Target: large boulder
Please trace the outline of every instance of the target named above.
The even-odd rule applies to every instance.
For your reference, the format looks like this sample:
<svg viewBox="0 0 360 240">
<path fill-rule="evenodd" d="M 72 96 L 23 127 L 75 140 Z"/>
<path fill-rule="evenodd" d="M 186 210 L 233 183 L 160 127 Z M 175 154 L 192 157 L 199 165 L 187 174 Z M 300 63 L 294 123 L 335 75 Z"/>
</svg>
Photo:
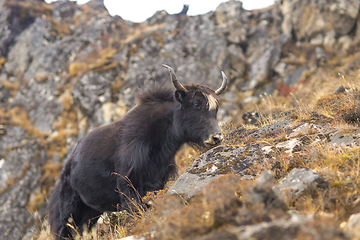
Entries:
<svg viewBox="0 0 360 240">
<path fill-rule="evenodd" d="M 241 175 L 245 179 L 250 179 L 254 176 L 249 175 L 248 169 L 254 164 L 259 162 L 263 157 L 261 150 L 261 145 L 250 145 L 242 147 L 235 147 L 219 146 L 212 149 L 198 157 L 182 176 L 180 176 L 177 180 L 170 188 L 167 193 L 170 194 L 180 195 L 187 199 L 192 197 L 199 193 L 202 187 L 207 183 L 215 179 L 224 174 L 231 172 L 235 172 Z"/>
<path fill-rule="evenodd" d="M 296 0 L 284 0 L 276 3 L 279 8 L 283 18 L 281 25 L 282 32 L 291 36 L 292 30 L 297 40 L 302 40 L 311 39 L 319 35 L 326 36 L 324 35 L 333 30 L 337 33 L 336 34 L 341 36 L 349 33 L 353 30 L 357 20 L 360 5 L 359 1 L 354 0 L 330 1 L 320 1 L 308 0 L 304 1 Z"/>
</svg>

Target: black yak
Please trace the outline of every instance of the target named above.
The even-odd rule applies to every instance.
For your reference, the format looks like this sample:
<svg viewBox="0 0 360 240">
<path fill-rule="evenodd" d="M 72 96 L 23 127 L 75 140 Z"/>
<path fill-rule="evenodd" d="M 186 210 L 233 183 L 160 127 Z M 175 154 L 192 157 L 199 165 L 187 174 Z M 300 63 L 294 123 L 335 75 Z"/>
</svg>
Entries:
<svg viewBox="0 0 360 240">
<path fill-rule="evenodd" d="M 49 220 L 51 232 L 55 235 L 56 239 L 71 238 L 71 230 L 67 225 L 69 217 L 81 233 L 85 225 L 89 230 L 103 212 L 118 210 L 118 205 L 123 209 L 129 209 L 134 200 L 141 203 L 141 198 L 149 191 L 161 190 L 168 179 L 175 171 L 174 155 L 184 143 L 192 143 L 207 147 L 212 147 L 222 142 L 223 136 L 216 120 L 219 103 L 218 96 L 226 89 L 227 82 L 226 75 L 222 72 L 223 82 L 220 88 L 216 91 L 208 87 L 200 85 L 183 85 L 178 81 L 172 68 L 163 64 L 169 71 L 175 90 L 156 84 L 150 86 L 137 95 L 137 105 L 132 109 L 121 119 L 108 125 L 98 127 L 79 140 L 64 165 L 60 179 L 55 188 L 49 203 Z"/>
</svg>

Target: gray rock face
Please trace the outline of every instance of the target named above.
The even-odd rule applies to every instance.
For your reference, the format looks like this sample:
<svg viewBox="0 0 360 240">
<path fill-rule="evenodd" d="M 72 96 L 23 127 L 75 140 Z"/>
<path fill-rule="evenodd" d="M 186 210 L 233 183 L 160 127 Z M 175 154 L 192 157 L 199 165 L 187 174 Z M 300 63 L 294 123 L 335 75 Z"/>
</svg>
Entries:
<svg viewBox="0 0 360 240">
<path fill-rule="evenodd" d="M 252 168 L 254 164 L 266 163 L 270 160 L 275 160 L 277 152 L 285 152 L 292 154 L 307 148 L 312 145 L 321 142 L 334 146 L 345 146 L 358 145 L 360 137 L 356 131 L 350 134 L 344 133 L 342 131 L 330 128 L 325 125 L 310 124 L 305 123 L 295 126 L 291 120 L 284 120 L 258 128 L 256 131 L 251 131 L 245 134 L 250 139 L 262 139 L 272 137 L 286 133 L 286 138 L 281 141 L 276 141 L 272 143 L 250 144 L 240 147 L 219 146 L 212 149 L 198 157 L 186 171 L 168 190 L 168 194 L 180 195 L 187 199 L 192 197 L 199 193 L 202 187 L 207 183 L 226 173 L 237 173 L 245 179 L 251 179 L 256 177 L 250 174 Z M 326 188 L 328 184 L 320 175 L 310 170 L 295 168 L 286 177 L 272 188 L 278 196 L 283 199 L 295 199 L 301 195 L 304 191 L 319 188 Z M 265 185 L 266 180 L 262 180 L 263 184 L 259 185 Z M 236 131 L 231 134 L 236 136 Z M 268 179 L 263 175 L 264 179 Z M 307 132 L 308 135 L 304 137 Z"/>
<path fill-rule="evenodd" d="M 257 139 L 266 136 L 270 136 L 273 134 L 278 134 L 282 132 L 286 132 L 290 130 L 292 125 L 292 121 L 290 120 L 282 120 L 284 121 L 279 121 L 272 124 L 264 125 L 266 126 L 261 127 L 249 135 L 250 138 L 255 138 Z"/>
<path fill-rule="evenodd" d="M 0 83 L 0 106 L 6 103 L 7 103 L 7 102 L 9 98 L 9 92 L 1 82 Z"/>
<path fill-rule="evenodd" d="M 17 4 L 12 5 L 10 1 L 2 0 L 0 2 L 0 31 L 0 56 L 5 56 L 9 53 L 9 48 L 13 43 L 17 36 L 25 29 L 35 20 L 35 16 L 30 13 L 32 12 L 24 12 L 24 15 L 19 14 L 22 8 L 16 5 Z M 42 2 L 44 0 L 26 0 L 22 2 L 33 4 L 31 3 Z M 17 1 L 12 1 L 15 2 Z"/>
<path fill-rule="evenodd" d="M 1 190 L 0 207 L 1 212 L 0 217 L 0 229 L 3 239 L 20 239 L 25 235 L 29 233 L 28 237 L 31 237 L 35 231 L 34 223 L 40 220 L 33 217 L 35 217 L 28 209 L 29 200 L 35 195 L 40 192 L 41 181 L 41 165 L 47 161 L 45 151 L 41 149 L 38 139 L 32 137 L 25 133 L 23 129 L 18 127 L 8 127 L 6 134 L 0 136 L 0 186 Z M 45 212 L 42 210 L 41 215 Z"/>
<path fill-rule="evenodd" d="M 111 94 L 109 86 L 111 82 L 114 78 L 113 73 L 109 72 L 103 75 L 96 72 L 90 72 L 90 73 L 82 76 L 79 80 L 74 86 L 72 93 L 74 97 L 75 102 L 78 102 L 80 108 L 83 112 L 85 116 L 92 116 L 96 109 L 100 108 L 102 104 L 109 101 Z"/>
<path fill-rule="evenodd" d="M 216 8 L 215 15 L 216 19 L 216 23 L 221 27 L 227 39 L 230 43 L 239 44 L 241 45 L 247 42 L 247 32 L 249 28 L 249 18 L 250 14 L 245 10 L 244 10 L 242 6 L 242 2 L 238 1 L 230 1 L 221 4 Z"/>
<path fill-rule="evenodd" d="M 276 239 L 283 240 L 295 238 L 302 229 L 304 231 L 303 227 L 307 224 L 314 224 L 315 218 L 313 215 L 300 215 L 294 214 L 288 219 L 282 219 L 270 222 L 265 222 L 248 226 L 234 227 L 228 230 L 231 234 L 232 233 L 238 237 L 236 239 L 244 240 L 259 239 Z"/>
<path fill-rule="evenodd" d="M 129 58 L 128 67 L 126 74 L 124 88 L 130 92 L 134 91 L 136 86 L 140 86 L 150 81 L 165 81 L 165 84 L 169 84 L 168 74 L 160 64 L 154 64 L 154 62 L 167 64 L 173 67 L 180 81 L 186 84 L 201 84 L 209 86 L 216 89 L 221 85 L 222 78 L 220 72 L 227 67 L 226 41 L 222 36 L 221 32 L 212 21 L 213 12 L 206 15 L 189 18 L 184 21 L 177 17 L 173 16 L 165 16 L 164 21 L 172 23 L 163 27 L 158 25 L 157 32 L 166 36 L 160 47 L 155 35 L 151 33 L 141 41 L 141 46 L 135 54 Z M 128 105 L 133 104 L 133 96 L 125 97 Z M 172 34 L 178 29 L 182 29 L 176 35 Z M 202 61 L 206 57 L 208 61 Z"/>
<path fill-rule="evenodd" d="M 28 28 L 21 32 L 17 38 L 16 44 L 12 45 L 9 50 L 8 56 L 8 61 L 5 62 L 4 67 L 5 72 L 12 75 L 18 75 L 25 74 L 34 58 L 37 59 L 38 55 L 42 52 L 47 45 L 55 40 L 54 36 L 51 35 L 50 31 L 52 28 L 51 23 L 45 20 L 38 18 L 36 18 L 32 24 Z M 35 69 L 39 75 L 47 73 L 43 71 L 39 72 L 41 69 Z M 35 72 L 31 75 L 34 76 Z M 46 63 L 50 65 L 47 61 Z"/>
<path fill-rule="evenodd" d="M 42 82 L 38 82 L 34 78 L 29 81 L 27 86 L 23 85 L 14 97 L 13 104 L 24 108 L 28 111 L 29 117 L 35 127 L 39 129 L 42 132 L 52 132 L 52 125 L 57 116 L 61 113 L 63 109 L 63 105 L 58 101 L 60 100 L 53 95 L 56 93 L 56 87 L 60 85 L 63 79 L 56 77 L 50 77 Z"/>
<path fill-rule="evenodd" d="M 304 169 L 293 169 L 285 178 L 273 187 L 273 189 L 277 195 L 284 199 L 295 199 L 301 195 L 305 191 L 312 188 L 324 188 L 328 187 L 328 183 L 322 178 L 317 174 L 310 170 Z"/>
<path fill-rule="evenodd" d="M 307 66 L 303 66 L 289 73 L 284 80 L 284 82 L 283 83 L 288 86 L 294 85 L 298 84 L 299 80 L 300 80 L 302 75 L 304 71 L 308 69 L 308 67 Z"/>
<path fill-rule="evenodd" d="M 172 194 L 180 195 L 187 199 L 196 195 L 206 183 L 226 173 L 233 172 L 240 174 L 245 179 L 250 179 L 254 176 L 249 175 L 248 170 L 253 164 L 258 162 L 264 157 L 260 151 L 261 145 L 246 145 L 248 146 L 233 148 L 235 147 L 219 146 L 212 149 L 198 157 L 190 167 L 186 171 L 170 188 L 167 193 Z"/>
<path fill-rule="evenodd" d="M 170 15 L 164 11 L 160 11 L 143 23 L 137 24 L 125 21 L 119 17 L 111 17 L 105 8 L 102 0 L 89 2 L 81 6 L 71 1 L 56 1 L 49 8 L 43 0 L 0 0 L 0 186 L 3 190 L 0 194 L 0 234 L 7 239 L 30 239 L 30 228 L 34 229 L 31 215 L 27 209 L 34 194 L 51 192 L 51 186 L 43 186 L 40 180 L 44 175 L 40 168 L 48 162 L 60 164 L 66 159 L 66 150 L 90 129 L 119 118 L 134 105 L 134 93 L 145 84 L 152 81 L 158 81 L 170 85 L 168 73 L 160 64 L 171 65 L 182 82 L 188 84 L 203 84 L 217 89 L 221 83 L 221 70 L 227 74 L 230 83 L 227 92 L 219 97 L 222 103 L 218 116 L 221 122 L 233 117 L 241 106 L 259 101 L 259 94 L 273 94 L 281 82 L 295 87 L 306 68 L 321 68 L 331 57 L 327 49 L 342 50 L 334 52 L 340 55 L 358 44 L 360 38 L 359 1 L 351 0 L 334 1 L 294 0 L 276 1 L 275 6 L 263 10 L 251 11 L 244 10 L 240 1 L 224 2 L 213 12 L 198 16 Z M 359 144 L 359 130 L 349 133 L 317 123 L 296 123 L 286 120 L 267 125 L 253 131 L 246 131 L 246 138 L 258 140 L 281 133 L 285 135 L 281 142 L 253 144 L 250 140 L 240 147 L 220 146 L 200 156 L 186 172 L 172 187 L 169 193 L 181 194 L 188 198 L 196 195 L 204 184 L 226 173 L 234 172 L 245 178 L 255 177 L 248 172 L 254 164 L 274 159 L 275 151 L 299 152 L 302 148 L 313 146 L 313 142 L 301 135 L 311 130 L 311 139 L 334 146 Z M 310 45 L 315 52 L 302 57 L 311 63 L 296 61 L 303 49 Z M 46 204 L 40 204 L 33 212 L 43 215 Z M 239 90 L 247 90 L 249 98 L 243 100 Z M 20 117 L 13 113 L 18 107 L 25 112 Z M 349 68 L 358 69 L 356 60 Z M 288 53 L 291 46 L 296 47 L 296 51 Z M 241 130 L 233 134 L 244 134 Z"/>
<path fill-rule="evenodd" d="M 360 5 L 358 1 L 347 0 L 339 1 L 317 1 L 309 0 L 305 1 L 295 0 L 285 0 L 277 3 L 283 17 L 283 20 L 281 26 L 283 32 L 290 35 L 291 31 L 293 30 L 298 40 L 309 38 L 311 39 L 319 34 L 324 34 L 334 29 L 337 34 L 341 35 L 348 34 L 353 29 L 357 19 Z"/>
<path fill-rule="evenodd" d="M 270 79 L 271 75 L 271 70 L 273 69 L 280 59 L 281 50 L 283 45 L 287 42 L 289 36 L 285 35 L 281 35 L 275 40 L 271 39 L 267 40 L 260 48 L 256 49 L 250 58 L 256 58 L 252 62 L 250 68 L 249 79 L 244 90 L 253 89 L 261 84 L 263 84 Z M 260 36 L 256 36 L 256 38 L 260 38 Z M 256 47 L 260 47 L 257 44 Z M 257 54 L 259 57 L 255 57 Z"/>
<path fill-rule="evenodd" d="M 352 214 L 349 218 L 344 229 L 349 235 L 353 236 L 357 236 L 360 232 L 360 213 L 355 213 L 357 214 Z"/>
<path fill-rule="evenodd" d="M 67 0 L 63 1 L 57 1 L 57 2 L 53 4 L 52 18 L 56 21 L 70 21 L 72 18 L 76 10 L 75 11 L 75 7 L 73 3 Z"/>
</svg>

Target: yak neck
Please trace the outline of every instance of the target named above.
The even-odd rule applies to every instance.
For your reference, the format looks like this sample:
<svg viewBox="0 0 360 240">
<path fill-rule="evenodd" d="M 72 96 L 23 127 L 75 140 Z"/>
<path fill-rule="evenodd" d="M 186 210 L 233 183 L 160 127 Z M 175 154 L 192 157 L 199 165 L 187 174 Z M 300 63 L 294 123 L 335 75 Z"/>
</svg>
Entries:
<svg viewBox="0 0 360 240">
<path fill-rule="evenodd" d="M 176 125 L 176 121 L 173 120 L 176 115 L 176 111 L 180 110 L 180 104 L 176 101 L 174 101 L 170 104 L 164 104 L 165 108 L 165 111 L 161 111 L 161 114 L 156 117 L 152 118 L 152 123 L 150 123 L 150 130 L 152 133 L 153 138 L 150 142 L 152 146 L 151 147 L 152 153 L 156 152 L 161 155 L 160 158 L 164 160 L 173 158 L 173 157 L 179 149 L 185 142 L 179 133 L 178 128 Z"/>
<path fill-rule="evenodd" d="M 161 161 L 174 155 L 184 142 L 177 128 L 175 119 L 176 113 L 180 109 L 180 105 L 173 97 L 174 91 L 172 90 L 166 94 L 163 93 L 162 96 L 169 96 L 166 98 L 149 101 L 145 101 L 144 99 L 121 119 L 119 122 L 121 126 L 122 130 L 121 138 L 123 150 L 130 154 L 134 150 L 133 147 L 146 148 L 151 157 L 155 157 L 159 154 L 162 156 Z M 146 95 L 141 96 L 147 99 L 155 96 L 146 92 Z"/>
</svg>

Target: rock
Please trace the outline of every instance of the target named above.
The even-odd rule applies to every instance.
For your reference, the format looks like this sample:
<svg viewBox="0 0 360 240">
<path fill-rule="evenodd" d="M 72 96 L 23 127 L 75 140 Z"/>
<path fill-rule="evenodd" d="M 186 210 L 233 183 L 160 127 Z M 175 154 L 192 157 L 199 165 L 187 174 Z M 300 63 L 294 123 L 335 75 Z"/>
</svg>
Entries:
<svg viewBox="0 0 360 240">
<path fill-rule="evenodd" d="M 323 43 L 324 47 L 326 47 L 330 49 L 334 47 L 336 43 L 336 33 L 334 29 L 331 30 L 325 33 L 324 40 L 323 38 Z"/>
<path fill-rule="evenodd" d="M 68 0 L 65 0 L 61 1 L 56 1 L 53 5 L 52 14 L 52 18 L 56 21 L 66 21 L 64 22 L 71 20 L 76 10 L 74 4 Z"/>
<path fill-rule="evenodd" d="M 169 15 L 165 10 L 163 10 L 155 12 L 155 14 L 147 19 L 147 20 L 144 22 L 150 26 L 160 23 L 163 23 L 165 20 Z"/>
<path fill-rule="evenodd" d="M 295 200 L 305 191 L 316 188 L 327 188 L 329 184 L 317 174 L 310 170 L 304 169 L 295 168 L 281 181 L 273 187 L 274 192 L 282 199 L 290 199 Z"/>
<path fill-rule="evenodd" d="M 177 76 L 182 83 L 189 84 L 203 84 L 211 87 L 217 89 L 221 83 L 221 71 L 228 66 L 227 59 L 228 55 L 226 45 L 226 41 L 222 35 L 222 32 L 217 28 L 212 20 L 213 12 L 206 15 L 183 18 L 178 18 L 174 21 L 172 16 L 166 16 L 167 21 L 173 21 L 173 24 L 169 24 L 163 27 L 161 26 L 157 29 L 160 33 L 168 36 L 160 44 L 153 32 L 149 31 L 148 36 L 143 39 L 140 47 L 135 54 L 130 57 L 128 63 L 128 67 L 126 72 L 124 90 L 121 96 L 124 100 L 129 108 L 133 106 L 134 100 L 133 95 L 126 94 L 129 92 L 134 92 L 136 88 L 142 86 L 150 81 L 160 81 L 170 85 L 168 73 L 160 64 L 153 63 L 164 63 L 173 67 Z M 180 30 L 174 38 L 172 33 L 180 26 Z M 204 56 L 207 56 L 208 61 L 203 61 Z"/>
<path fill-rule="evenodd" d="M 93 13 L 102 12 L 107 15 L 108 15 L 107 9 L 106 8 L 104 4 L 104 0 L 91 0 L 84 4 L 86 5 L 91 9 L 89 10 L 93 11 Z"/>
<path fill-rule="evenodd" d="M 13 105 L 21 106 L 27 110 L 29 117 L 32 122 L 34 127 L 39 129 L 42 132 L 48 132 L 48 133 L 52 131 L 52 125 L 57 116 L 62 112 L 63 106 L 60 102 L 54 95 L 56 91 L 56 87 L 62 83 L 62 79 L 58 77 L 50 77 L 41 82 L 31 79 L 27 86 L 22 85 L 19 90 L 14 97 Z"/>
<path fill-rule="evenodd" d="M 185 199 L 188 199 L 195 196 L 196 194 L 200 192 L 201 188 L 211 181 L 218 178 L 220 176 L 209 176 L 205 178 L 201 178 L 200 176 L 186 172 L 180 176 L 176 181 L 169 189 L 166 194 L 173 195 L 177 195 L 181 196 Z"/>
<path fill-rule="evenodd" d="M 349 218 L 344 228 L 344 231 L 349 234 L 357 236 L 360 232 L 360 213 L 355 213 L 357 214 L 352 214 Z"/>
<path fill-rule="evenodd" d="M 9 92 L 4 85 L 0 82 L 0 106 L 6 104 L 8 102 L 9 96 Z"/>
<path fill-rule="evenodd" d="M 242 119 L 244 120 L 246 124 L 258 125 L 259 123 L 260 113 L 257 111 L 253 111 L 251 112 L 247 112 L 242 115 Z"/>
<path fill-rule="evenodd" d="M 6 57 L 9 51 L 9 47 L 14 43 L 14 41 L 20 33 L 30 25 L 32 24 L 35 19 L 32 11 L 27 11 L 20 14 L 22 12 L 22 8 L 15 4 L 10 4 L 10 2 L 5 0 L 1 0 L 0 3 L 0 46 L 0 57 Z M 22 2 L 33 4 L 38 3 L 43 1 L 41 0 L 26 0 Z"/>
<path fill-rule="evenodd" d="M 238 46 L 234 44 L 231 44 L 227 49 L 230 68 L 232 69 L 229 76 L 227 76 L 231 79 L 232 78 L 238 78 L 243 77 L 246 72 L 247 65 L 247 61 L 242 49 Z"/>
<path fill-rule="evenodd" d="M 336 88 L 334 92 L 335 94 L 339 94 L 345 92 L 346 90 L 347 89 L 343 86 L 340 86 Z"/>
<path fill-rule="evenodd" d="M 274 68 L 274 70 L 279 76 L 283 78 L 284 77 L 286 76 L 287 64 L 283 62 L 279 62 Z"/>
<path fill-rule="evenodd" d="M 342 145 L 346 146 L 359 145 L 360 141 L 360 131 L 356 130 L 355 131 L 351 133 L 347 133 L 346 131 L 336 130 L 330 130 L 330 131 L 326 133 L 328 138 L 328 142 L 330 146 L 342 146 Z"/>
<path fill-rule="evenodd" d="M 2 234 L 2 239 L 6 239 L 10 240 L 15 239 L 24 239 L 21 237 L 27 234 L 29 238 L 35 233 L 33 224 L 40 219 L 35 219 L 33 214 L 27 210 L 28 198 L 37 187 L 38 189 L 39 182 L 41 178 L 41 172 L 40 167 L 36 167 L 37 162 L 33 162 L 23 175 L 20 181 L 16 181 L 11 187 L 1 194 L 0 203 L 1 204 L 0 208 L 1 212 L 0 216 L 0 220 L 2 223 L 0 227 L 0 231 Z M 45 214 L 43 210 L 41 214 Z M 30 230 L 30 234 L 28 234 Z"/>
<path fill-rule="evenodd" d="M 346 51 L 355 44 L 352 38 L 348 36 L 355 28 L 358 16 L 359 5 L 360 5 L 358 1 L 333 1 L 319 2 L 308 0 L 310 1 L 297 1 L 289 0 L 280 2 L 280 7 L 283 18 L 282 27 L 285 32 L 289 33 L 293 30 L 297 40 L 303 40 L 310 41 L 311 44 L 318 45 L 322 44 L 330 49 L 334 47 Z M 306 21 L 305 19 L 310 20 L 312 21 Z"/>
<path fill-rule="evenodd" d="M 16 44 L 12 45 L 8 54 L 7 58 L 8 58 L 4 65 L 5 70 L 7 74 L 16 76 L 25 74 L 34 58 L 37 58 L 37 56 L 47 45 L 55 40 L 54 36 L 52 36 L 50 32 L 52 28 L 51 23 L 45 20 L 40 18 L 36 18 L 32 24 L 17 37 Z M 46 75 L 46 73 L 37 68 L 38 73 Z M 35 75 L 35 73 L 32 74 Z"/>
<path fill-rule="evenodd" d="M 231 172 L 237 173 L 245 179 L 250 179 L 254 177 L 248 174 L 248 169 L 255 163 L 262 159 L 262 154 L 260 150 L 260 145 L 255 144 L 241 147 L 235 147 L 219 146 L 212 149 L 198 157 L 191 166 L 187 168 L 186 172 L 178 178 L 178 179 L 170 188 L 166 194 L 171 194 L 180 195 L 187 199 L 196 195 L 206 183 L 217 178 L 223 174 Z"/>
<path fill-rule="evenodd" d="M 238 1 L 231 0 L 221 4 L 216 8 L 215 13 L 216 22 L 222 29 L 222 30 L 226 36 L 227 40 L 231 43 L 240 44 L 244 44 L 247 40 L 247 31 L 249 23 L 248 13 L 242 7 L 242 2 Z"/>
<path fill-rule="evenodd" d="M 334 235 L 339 239 L 346 239 L 341 232 L 338 226 L 331 222 L 331 220 L 321 219 L 325 222 L 324 226 L 319 227 L 320 224 L 316 224 L 318 220 L 315 215 L 310 214 L 306 215 L 296 214 L 292 214 L 289 218 L 279 219 L 274 221 L 268 222 L 264 222 L 256 224 L 244 226 L 232 227 L 226 230 L 234 234 L 238 237 L 236 239 L 244 240 L 259 239 L 277 239 L 279 240 L 296 239 L 297 236 L 309 236 L 309 238 L 314 237 L 314 233 L 310 231 L 320 232 L 321 239 L 333 239 Z"/>
<path fill-rule="evenodd" d="M 310 44 L 315 45 L 321 45 L 323 43 L 324 37 L 322 34 L 319 34 L 317 35 L 310 40 Z"/>
<path fill-rule="evenodd" d="M 111 82 L 117 77 L 111 72 L 108 72 L 102 75 L 97 72 L 92 71 L 82 76 L 73 87 L 72 94 L 74 98 L 75 103 L 78 104 L 81 110 L 85 116 L 92 116 L 96 110 L 101 108 L 101 105 L 109 101 L 111 96 L 110 87 Z"/>
<path fill-rule="evenodd" d="M 291 0 L 285 0 L 277 3 L 283 17 L 283 22 L 281 26 L 284 33 L 289 35 L 293 29 L 297 40 L 302 40 L 307 38 L 312 39 L 320 33 L 325 33 L 334 29 L 338 35 L 344 35 L 349 33 L 353 29 L 357 19 L 360 3 L 357 1 L 348 0 L 338 1 L 330 0 L 332 1 L 315 1 L 309 0 L 305 1 Z"/>
<path fill-rule="evenodd" d="M 349 33 L 353 28 L 355 24 L 357 19 L 360 6 L 360 5 L 359 1 L 349 0 L 343 0 L 339 1 L 335 1 L 332 5 L 329 6 L 331 12 L 334 16 L 334 28 L 336 32 L 340 35 L 344 35 Z"/>
<path fill-rule="evenodd" d="M 359 69 L 360 65 L 360 56 L 357 57 L 349 63 L 347 67 L 346 72 L 349 73 L 355 70 L 355 71 Z"/>
<path fill-rule="evenodd" d="M 229 231 L 225 230 L 215 230 L 208 234 L 201 236 L 197 236 L 196 239 L 199 240 L 216 240 L 220 239 L 229 240 L 238 240 L 238 239 L 237 235 Z M 184 240 L 190 240 L 195 238 L 187 238 Z"/>
<path fill-rule="evenodd" d="M 274 184 L 274 179 L 271 171 L 269 170 L 264 172 L 256 179 L 255 184 L 255 185 L 251 190 L 247 197 L 248 201 L 252 204 L 264 204 L 264 207 L 268 209 L 268 210 L 273 209 L 280 209 L 284 211 L 287 209 L 287 208 L 284 202 L 280 200 L 279 196 L 274 192 L 272 188 Z"/>
<path fill-rule="evenodd" d="M 289 39 L 287 35 L 281 35 L 275 40 L 269 39 L 264 45 L 253 53 L 253 55 L 260 51 L 262 52 L 259 58 L 256 59 L 251 62 L 250 67 L 249 79 L 246 83 L 242 90 L 248 90 L 253 89 L 258 86 L 265 83 L 265 82 L 270 80 L 271 74 L 272 69 L 276 66 L 280 58 L 282 47 Z M 252 55 L 250 58 L 251 59 Z"/>
<path fill-rule="evenodd" d="M 34 210 L 41 211 L 40 215 L 44 214 L 44 208 L 34 209 L 29 209 L 31 197 L 38 192 L 34 190 L 40 188 L 40 180 L 42 175 L 41 166 L 47 160 L 45 151 L 40 146 L 39 139 L 29 136 L 21 127 L 7 127 L 7 134 L 0 136 L 0 186 L 1 190 L 0 195 L 0 220 L 2 224 L 0 226 L 0 232 L 2 235 L 2 239 L 24 239 L 21 237 L 31 232 L 27 237 L 31 237 L 34 233 L 34 223 L 41 219 L 35 219 Z M 40 206 L 45 202 L 45 198 L 43 203 Z"/>
<path fill-rule="evenodd" d="M 1 143 L 3 144 L 0 144 L 0 155 L 1 157 L 5 156 L 9 148 L 10 149 L 17 148 L 23 139 L 27 139 L 28 136 L 26 132 L 23 128 L 19 127 L 7 127 L 6 130 L 6 134 L 0 135 Z"/>
<path fill-rule="evenodd" d="M 346 35 L 339 37 L 338 42 L 338 48 L 345 52 L 346 51 L 352 46 L 354 42 L 352 38 L 353 37 L 347 36 L 349 35 Z"/>
<path fill-rule="evenodd" d="M 359 1 L 351 0 L 334 1 L 294 0 L 276 1 L 275 6 L 255 11 L 244 10 L 240 1 L 230 1 L 220 4 L 215 11 L 199 16 L 178 16 L 159 11 L 143 23 L 134 23 L 109 15 L 102 0 L 93 0 L 81 6 L 69 0 L 58 1 L 48 5 L 42 0 L 0 0 L 0 186 L 2 190 L 0 194 L 0 234 L 7 239 L 30 239 L 35 226 L 33 217 L 28 210 L 38 218 L 44 218 L 47 194 L 51 192 L 54 180 L 67 156 L 67 149 L 94 127 L 109 123 L 120 118 L 135 105 L 134 98 L 137 89 L 155 80 L 170 86 L 169 73 L 160 64 L 168 64 L 172 66 L 181 82 L 188 84 L 203 84 L 217 89 L 221 83 L 221 70 L 227 74 L 229 81 L 228 91 L 220 96 L 219 122 L 223 122 L 237 115 L 241 109 L 260 103 L 262 94 L 280 94 L 279 85 L 303 87 L 301 77 L 309 66 L 312 72 L 322 73 L 325 67 L 340 67 L 338 63 L 354 58 L 346 73 L 359 69 L 359 57 L 346 55 L 356 51 L 360 36 Z M 219 146 L 201 155 L 174 184 L 168 194 L 181 194 L 187 199 L 202 193 L 207 183 L 229 173 L 235 173 L 243 179 L 254 179 L 261 170 L 272 168 L 278 152 L 287 154 L 292 157 L 304 150 L 323 144 L 332 149 L 359 146 L 360 130 L 356 129 L 349 131 L 335 128 L 331 124 L 335 119 L 316 113 L 309 113 L 310 119 L 301 119 L 294 111 L 263 113 L 259 112 L 243 114 L 244 121 L 262 127 L 249 129 L 242 127 L 229 130 L 226 140 L 231 146 Z M 278 219 L 269 222 L 218 230 L 206 235 L 210 238 L 250 236 L 258 239 L 279 230 L 275 238 L 291 237 L 301 223 L 314 223 L 306 217 L 298 215 L 299 224 L 294 214 L 289 214 L 289 221 Z M 320 176 L 305 169 L 292 172 L 276 187 L 278 192 L 290 191 L 291 198 L 313 185 L 322 185 Z M 256 182 L 256 186 L 249 191 L 249 198 L 260 205 L 277 198 L 272 189 L 272 179 L 269 172 L 265 172 Z M 349 124 L 358 124 L 360 112 L 356 109 L 340 118 Z M 53 172 L 46 172 L 45 164 L 51 165 Z M 338 89 L 336 97 L 348 92 Z M 290 178 L 298 182 L 299 186 L 288 182 Z M 20 109 L 21 115 L 13 114 Z M 45 180 L 50 175 L 52 180 Z M 244 94 L 238 91 L 247 90 Z"/>
<path fill-rule="evenodd" d="M 257 139 L 272 135 L 281 133 L 282 132 L 287 132 L 291 127 L 292 121 L 288 120 L 283 120 L 285 121 L 279 121 L 272 124 L 269 124 L 259 128 L 253 133 L 252 133 L 248 136 L 251 138 L 255 138 Z"/>
<path fill-rule="evenodd" d="M 325 64 L 327 59 L 327 55 L 325 51 L 322 47 L 317 46 L 315 49 L 315 52 L 314 57 L 315 61 L 318 66 L 321 65 Z"/>
<path fill-rule="evenodd" d="M 314 140 L 310 141 L 305 141 L 309 144 L 315 143 L 319 141 L 319 140 L 325 142 L 331 146 L 339 146 L 343 145 L 347 146 L 359 144 L 360 131 L 356 130 L 355 129 L 352 133 L 348 133 L 339 129 L 330 128 L 326 125 L 309 123 L 305 123 L 299 125 L 291 131 L 288 136 L 290 139 L 295 137 L 302 136 L 302 134 L 308 134 L 308 138 L 310 139 L 310 137 Z M 303 143 L 305 139 L 302 139 Z"/>
<path fill-rule="evenodd" d="M 290 86 L 298 84 L 301 79 L 302 76 L 304 71 L 308 70 L 308 68 L 307 66 L 303 66 L 303 67 L 298 68 L 295 70 L 289 73 L 285 78 L 283 84 Z"/>
<path fill-rule="evenodd" d="M 145 238 L 140 236 L 129 236 L 127 237 L 122 238 L 120 239 L 116 239 L 119 240 L 145 240 Z"/>
</svg>

